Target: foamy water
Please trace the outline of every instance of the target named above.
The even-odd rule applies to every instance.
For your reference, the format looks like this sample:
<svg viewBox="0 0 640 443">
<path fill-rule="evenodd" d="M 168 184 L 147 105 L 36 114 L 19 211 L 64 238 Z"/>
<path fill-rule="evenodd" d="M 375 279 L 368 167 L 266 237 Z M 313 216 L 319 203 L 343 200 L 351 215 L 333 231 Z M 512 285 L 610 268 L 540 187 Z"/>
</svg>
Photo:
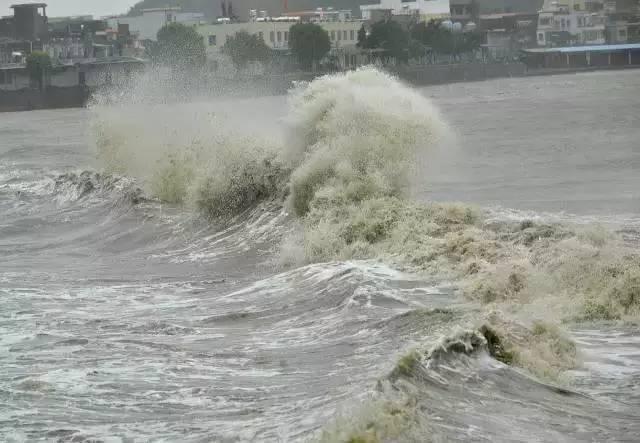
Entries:
<svg viewBox="0 0 640 443">
<path fill-rule="evenodd" d="M 627 72 L 451 85 L 418 91 L 369 69 L 304 85 L 286 97 L 164 105 L 144 100 L 153 90 L 149 85 L 137 96 L 121 94 L 86 110 L 5 114 L 0 121 L 0 291 L 5 307 L 0 315 L 0 440 L 15 441 L 344 441 L 357 437 L 367 441 L 631 441 L 640 431 L 636 383 L 640 359 L 636 351 L 640 272 L 638 254 L 638 152 L 633 143 L 639 135 L 625 111 L 636 108 L 637 77 Z M 561 103 L 572 118 L 549 115 Z"/>
</svg>

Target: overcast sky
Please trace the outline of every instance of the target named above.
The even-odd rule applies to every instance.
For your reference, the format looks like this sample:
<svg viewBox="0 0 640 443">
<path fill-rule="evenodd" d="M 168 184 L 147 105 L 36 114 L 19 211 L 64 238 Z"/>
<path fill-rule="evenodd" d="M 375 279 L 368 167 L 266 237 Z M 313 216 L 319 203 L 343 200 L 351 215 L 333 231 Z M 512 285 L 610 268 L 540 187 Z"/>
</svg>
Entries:
<svg viewBox="0 0 640 443">
<path fill-rule="evenodd" d="M 38 3 L 40 2 L 48 4 L 47 15 L 51 17 L 58 16 L 81 15 L 93 15 L 97 17 L 122 13 L 127 12 L 129 8 L 135 4 L 137 0 L 0 0 L 0 16 L 12 15 L 12 10 L 10 10 L 10 5 L 18 3 Z"/>
</svg>

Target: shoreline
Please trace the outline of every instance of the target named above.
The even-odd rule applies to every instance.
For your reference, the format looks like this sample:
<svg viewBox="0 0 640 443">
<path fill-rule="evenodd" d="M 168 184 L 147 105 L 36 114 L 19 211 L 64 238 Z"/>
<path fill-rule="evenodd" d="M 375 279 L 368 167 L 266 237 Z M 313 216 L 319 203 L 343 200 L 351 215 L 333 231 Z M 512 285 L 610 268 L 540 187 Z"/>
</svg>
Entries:
<svg viewBox="0 0 640 443">
<path fill-rule="evenodd" d="M 503 78 L 515 78 L 575 74 L 587 72 L 639 69 L 640 65 L 610 66 L 574 68 L 554 68 L 528 69 L 523 62 L 503 64 L 483 64 L 479 63 L 467 64 L 434 65 L 396 69 L 392 68 L 385 70 L 408 84 L 418 87 L 481 81 Z M 90 89 L 82 86 L 72 86 L 70 87 L 50 87 L 43 91 L 36 89 L 24 89 L 9 91 L 0 90 L 0 112 L 23 112 L 35 110 L 44 110 L 78 108 L 86 107 L 91 96 L 101 88 Z M 318 73 L 298 72 L 263 76 L 244 79 L 232 79 L 224 78 L 215 83 L 212 88 L 205 88 L 195 92 L 194 96 L 203 97 L 228 96 L 232 97 L 237 96 L 246 97 L 250 96 L 285 95 L 295 82 L 310 81 L 317 77 L 332 73 Z"/>
</svg>

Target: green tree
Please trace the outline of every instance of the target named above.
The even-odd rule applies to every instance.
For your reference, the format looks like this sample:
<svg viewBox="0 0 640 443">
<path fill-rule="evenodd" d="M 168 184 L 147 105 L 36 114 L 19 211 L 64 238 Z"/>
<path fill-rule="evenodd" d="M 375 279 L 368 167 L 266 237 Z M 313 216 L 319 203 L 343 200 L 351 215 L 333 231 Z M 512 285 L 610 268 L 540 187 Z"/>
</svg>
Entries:
<svg viewBox="0 0 640 443">
<path fill-rule="evenodd" d="M 429 23 L 422 22 L 414 25 L 411 30 L 411 36 L 414 40 L 418 41 L 424 45 L 432 48 L 434 52 L 448 54 L 453 52 L 454 46 L 453 36 L 452 32 L 443 26 L 440 21 L 431 20 Z"/>
<path fill-rule="evenodd" d="M 290 28 L 289 39 L 289 46 L 293 54 L 301 65 L 307 68 L 311 68 L 328 54 L 331 45 L 328 33 L 321 27 L 315 24 L 309 23 L 299 23 L 294 25 Z"/>
<path fill-rule="evenodd" d="M 445 27 L 438 21 L 433 20 L 428 23 L 421 22 L 413 26 L 411 30 L 411 38 L 433 49 L 433 51 L 442 54 L 456 54 L 473 51 L 479 48 L 483 38 L 481 33 L 475 32 L 455 33 Z"/>
<path fill-rule="evenodd" d="M 358 32 L 357 37 L 357 45 L 355 45 L 359 48 L 365 48 L 367 44 L 367 33 L 364 25 L 362 25 Z"/>
<path fill-rule="evenodd" d="M 46 52 L 34 51 L 27 57 L 26 64 L 26 68 L 32 81 L 37 82 L 40 90 L 44 89 L 44 82 L 47 75 L 52 69 L 52 62 L 50 57 Z"/>
<path fill-rule="evenodd" d="M 157 42 L 148 45 L 148 54 L 154 61 L 176 67 L 199 67 L 204 64 L 206 57 L 205 47 L 203 37 L 194 29 L 179 23 L 170 23 L 159 30 L 157 34 Z"/>
<path fill-rule="evenodd" d="M 264 63 L 269 60 L 271 53 L 270 48 L 265 44 L 264 40 L 257 35 L 252 35 L 245 31 L 240 31 L 226 41 L 222 49 L 223 54 L 230 56 L 236 68 L 239 70 L 245 67 L 250 62 L 254 61 Z"/>
<path fill-rule="evenodd" d="M 384 49 L 384 56 L 393 57 L 399 61 L 406 61 L 408 57 L 409 45 L 409 34 L 400 24 L 392 20 L 383 20 L 372 25 L 369 35 L 367 38 L 365 47 L 371 49 Z"/>
<path fill-rule="evenodd" d="M 462 52 L 468 52 L 476 50 L 480 48 L 483 41 L 483 36 L 481 32 L 475 31 L 469 31 L 471 32 L 466 32 L 461 35 L 461 43 L 460 47 Z"/>
</svg>

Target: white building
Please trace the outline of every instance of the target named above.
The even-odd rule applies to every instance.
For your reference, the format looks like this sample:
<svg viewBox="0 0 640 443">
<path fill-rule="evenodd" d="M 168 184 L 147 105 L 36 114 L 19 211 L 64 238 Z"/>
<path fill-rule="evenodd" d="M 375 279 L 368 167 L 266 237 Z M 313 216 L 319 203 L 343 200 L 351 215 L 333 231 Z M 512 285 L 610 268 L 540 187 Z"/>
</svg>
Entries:
<svg viewBox="0 0 640 443">
<path fill-rule="evenodd" d="M 578 44 L 584 45 L 606 44 L 606 16 L 601 12 L 589 12 L 577 2 L 570 5 L 561 3 L 556 0 L 545 0 L 543 8 L 539 13 L 537 32 L 537 40 L 538 46 L 566 46 Z"/>
<path fill-rule="evenodd" d="M 131 33 L 138 35 L 140 40 L 156 40 L 157 33 L 161 28 L 170 23 L 181 23 L 189 25 L 198 24 L 205 19 L 204 15 L 200 13 L 183 13 L 179 7 L 169 7 L 167 8 L 144 9 L 141 16 L 127 17 L 116 17 L 107 19 L 108 26 L 117 30 L 119 24 L 128 24 Z"/>
<path fill-rule="evenodd" d="M 290 27 L 301 22 L 295 17 L 280 17 L 265 20 L 237 23 L 227 23 L 223 22 L 218 24 L 200 25 L 196 29 L 203 37 L 207 51 L 207 59 L 218 62 L 225 62 L 227 57 L 222 54 L 221 50 L 227 40 L 238 32 L 243 31 L 259 36 L 269 48 L 276 50 L 288 50 Z M 344 57 L 345 53 L 354 51 L 357 43 L 358 32 L 362 26 L 362 21 L 324 21 L 316 23 L 328 32 L 331 43 L 332 49 L 335 54 L 339 53 L 343 55 L 341 64 L 346 64 Z"/>
<path fill-rule="evenodd" d="M 381 10 L 390 10 L 393 15 L 417 15 L 423 21 L 428 21 L 432 19 L 437 19 L 448 18 L 450 15 L 450 0 L 416 0 L 412 1 L 400 0 L 380 0 L 379 4 L 360 5 L 363 20 L 370 20 L 372 16 L 372 11 Z"/>
</svg>

